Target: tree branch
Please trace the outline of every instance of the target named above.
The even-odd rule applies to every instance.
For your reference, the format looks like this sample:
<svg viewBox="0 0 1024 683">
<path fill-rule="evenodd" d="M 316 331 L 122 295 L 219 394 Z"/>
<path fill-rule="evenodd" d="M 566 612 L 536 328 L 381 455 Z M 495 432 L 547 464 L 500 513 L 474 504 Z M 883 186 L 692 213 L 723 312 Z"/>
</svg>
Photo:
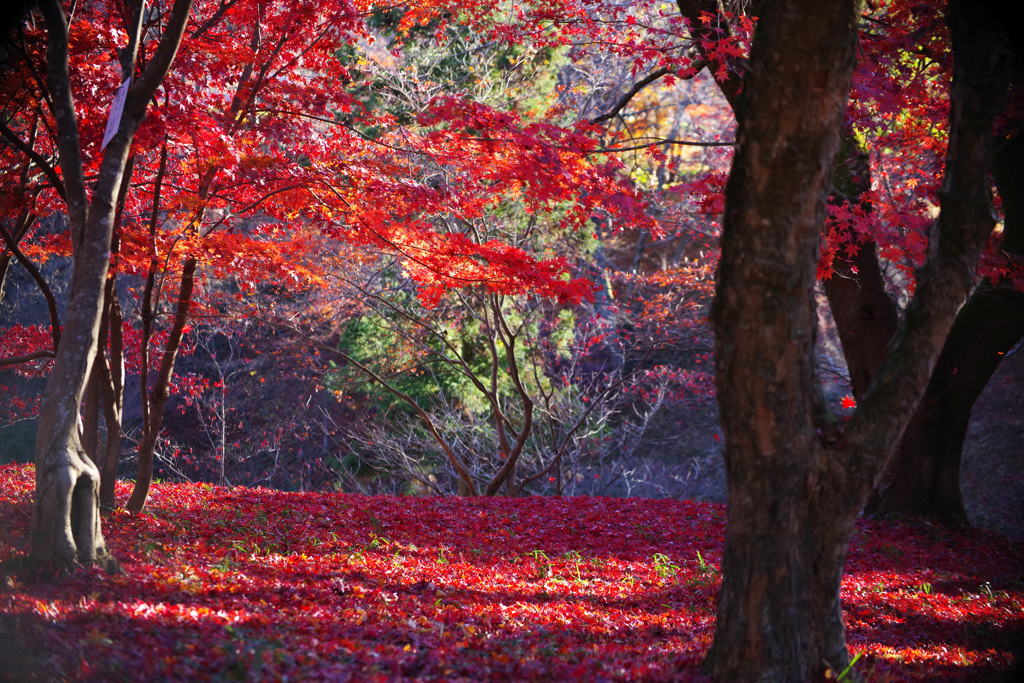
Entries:
<svg viewBox="0 0 1024 683">
<path fill-rule="evenodd" d="M 18 149 L 28 156 L 40 169 L 44 173 L 51 184 L 65 202 L 67 202 L 67 195 L 64 185 L 54 167 L 26 143 L 18 137 L 16 133 L 0 120 L 0 133 L 6 138 Z"/>
<path fill-rule="evenodd" d="M 41 358 L 53 358 L 56 354 L 51 350 L 43 349 L 24 356 L 5 359 L 0 359 L 0 367 L 3 367 L 18 364 Z"/>
<path fill-rule="evenodd" d="M 2 223 L 0 223 L 0 234 L 8 247 L 26 269 L 37 284 L 46 301 L 50 320 L 51 332 L 53 343 L 53 352 L 56 353 L 61 339 L 61 326 L 54 296 L 46 281 L 32 262 L 23 254 L 14 238 Z"/>
<path fill-rule="evenodd" d="M 590 123 L 597 124 L 612 119 L 641 91 L 649 84 L 670 73 L 670 69 L 663 67 L 651 73 L 633 85 L 619 100 L 609 111 L 601 115 L 590 120 Z"/>
</svg>

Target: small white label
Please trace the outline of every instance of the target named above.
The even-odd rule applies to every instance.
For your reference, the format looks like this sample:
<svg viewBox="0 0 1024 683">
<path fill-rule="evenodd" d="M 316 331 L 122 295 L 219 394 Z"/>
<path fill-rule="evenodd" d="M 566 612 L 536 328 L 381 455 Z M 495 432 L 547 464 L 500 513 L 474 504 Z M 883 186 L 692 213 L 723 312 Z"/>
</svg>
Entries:
<svg viewBox="0 0 1024 683">
<path fill-rule="evenodd" d="M 124 81 L 115 93 L 112 103 L 110 112 L 101 148 L 102 151 L 118 131 L 130 83 L 130 79 Z"/>
</svg>

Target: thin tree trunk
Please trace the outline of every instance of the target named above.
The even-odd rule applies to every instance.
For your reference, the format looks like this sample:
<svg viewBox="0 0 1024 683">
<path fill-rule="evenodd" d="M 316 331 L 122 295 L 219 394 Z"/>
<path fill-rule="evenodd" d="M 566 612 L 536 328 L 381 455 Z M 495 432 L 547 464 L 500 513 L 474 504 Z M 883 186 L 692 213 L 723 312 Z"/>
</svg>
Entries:
<svg viewBox="0 0 1024 683">
<path fill-rule="evenodd" d="M 101 335 L 96 364 L 96 380 L 100 390 L 99 400 L 102 408 L 106 430 L 106 440 L 102 456 L 96 461 L 101 470 L 101 483 L 100 500 L 102 509 L 113 509 L 116 503 L 115 496 L 116 478 L 122 440 L 123 386 L 123 321 L 116 288 L 116 270 L 108 274 L 104 290 L 104 308 L 101 320 Z M 116 264 L 119 258 L 121 243 L 120 234 L 123 212 L 134 167 L 135 155 L 128 158 L 118 194 L 111 244 L 111 259 Z"/>
<path fill-rule="evenodd" d="M 881 365 L 899 322 L 897 307 L 886 291 L 874 240 L 857 245 L 857 254 L 837 253 L 832 264 L 832 274 L 823 283 L 849 372 L 853 393 L 858 399 L 863 396 Z M 831 203 L 849 202 L 870 211 L 871 206 L 865 206 L 862 197 L 871 187 L 871 175 L 869 159 L 851 132 L 846 131 L 841 142 L 839 162 L 835 165 L 832 180 L 834 191 L 830 199 Z"/>
<path fill-rule="evenodd" d="M 138 451 L 138 470 L 133 491 L 125 507 L 132 512 L 140 512 L 145 505 L 152 482 L 155 450 L 161 429 L 165 406 L 170 396 L 169 388 L 175 361 L 185 326 L 188 322 L 197 267 L 197 259 L 189 257 L 184 264 L 175 315 L 162 359 L 160 368 L 153 386 L 148 392 L 148 417 L 143 426 L 143 432 Z"/>
<path fill-rule="evenodd" d="M 160 193 L 167 162 L 167 145 L 165 141 L 161 151 L 161 159 L 154 194 L 154 199 L 150 221 L 150 265 L 144 291 L 142 309 L 142 371 L 140 375 L 140 388 L 142 396 L 143 432 L 138 451 L 138 468 L 135 486 L 126 507 L 129 511 L 140 512 L 145 505 L 152 482 L 155 451 L 163 419 L 163 410 L 169 398 L 170 383 L 184 328 L 188 322 L 198 262 L 194 257 L 187 258 L 183 267 L 175 316 L 156 380 L 151 389 L 148 385 L 149 342 L 152 334 L 157 303 L 153 297 L 158 261 L 155 236 L 160 204 Z M 241 126 L 245 118 L 238 115 L 243 104 L 240 92 L 248 85 L 254 65 L 250 62 L 244 69 L 231 105 L 232 116 L 236 119 L 236 126 Z M 218 169 L 213 167 L 206 172 L 197 194 L 201 200 L 208 200 Z M 201 208 L 194 216 L 189 229 L 198 231 L 202 212 Z M 259 48 L 259 24 L 258 19 L 254 28 L 253 49 Z M 257 80 L 263 77 L 269 66 L 269 61 L 261 71 Z M 253 86 L 250 96 L 254 98 L 258 86 Z"/>
<path fill-rule="evenodd" d="M 82 414 L 82 445 L 83 449 L 90 459 L 98 466 L 103 464 L 99 453 L 100 445 L 100 424 L 101 400 L 102 396 L 100 384 L 101 380 L 99 366 L 103 362 L 102 353 L 102 347 L 98 343 L 97 350 L 98 357 L 93 361 L 91 373 L 84 392 Z M 103 336 L 101 322 L 101 345 Z"/>
<path fill-rule="evenodd" d="M 100 384 L 102 392 L 102 405 L 106 430 L 106 441 L 101 466 L 100 504 L 102 508 L 109 510 L 116 507 L 115 490 L 118 465 L 123 438 L 122 427 L 124 372 L 123 319 L 113 279 L 107 279 L 107 320 L 109 356 L 101 359 L 100 367 Z"/>
</svg>

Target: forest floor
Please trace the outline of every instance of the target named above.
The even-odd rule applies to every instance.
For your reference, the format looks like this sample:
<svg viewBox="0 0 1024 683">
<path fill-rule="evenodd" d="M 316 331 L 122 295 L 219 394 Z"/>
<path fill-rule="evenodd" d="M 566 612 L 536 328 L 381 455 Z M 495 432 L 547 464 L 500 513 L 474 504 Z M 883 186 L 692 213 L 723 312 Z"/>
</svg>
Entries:
<svg viewBox="0 0 1024 683">
<path fill-rule="evenodd" d="M 722 505 L 670 500 L 535 497 L 506 499 L 364 496 L 175 484 L 155 484 L 147 510 L 139 516 L 116 511 L 104 524 L 106 540 L 124 572 L 112 576 L 95 569 L 56 573 L 20 568 L 28 540 L 33 482 L 32 465 L 0 465 L 0 681 L 420 681 L 606 680 L 611 681 L 707 681 L 699 666 L 713 635 L 725 512 Z M 851 544 L 842 591 L 847 637 L 857 670 L 872 682 L 923 681 L 1010 682 L 1024 622 L 1024 544 L 983 530 L 957 531 L 886 521 L 860 521 Z"/>
</svg>

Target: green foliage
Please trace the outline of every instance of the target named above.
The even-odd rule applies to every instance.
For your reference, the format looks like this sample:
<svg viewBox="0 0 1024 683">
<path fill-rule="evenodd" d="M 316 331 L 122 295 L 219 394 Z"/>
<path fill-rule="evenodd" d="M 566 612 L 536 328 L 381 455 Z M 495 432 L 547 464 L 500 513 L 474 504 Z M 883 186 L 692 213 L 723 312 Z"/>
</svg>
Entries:
<svg viewBox="0 0 1024 683">
<path fill-rule="evenodd" d="M 369 111 L 392 114 L 400 126 L 412 124 L 426 101 L 436 93 L 465 92 L 476 101 L 505 109 L 536 113 L 539 118 L 550 109 L 556 89 L 560 65 L 565 59 L 568 48 L 489 40 L 464 23 L 457 21 L 440 22 L 437 18 L 401 29 L 400 24 L 407 10 L 402 5 L 385 8 L 375 7 L 367 20 L 367 26 L 377 37 L 373 44 L 343 45 L 337 51 L 339 60 L 348 66 L 353 82 L 361 84 L 356 94 Z M 376 138 L 383 132 L 379 129 L 365 129 L 367 137 Z M 400 45 L 400 53 L 392 51 Z"/>
<path fill-rule="evenodd" d="M 674 579 L 680 570 L 679 566 L 672 562 L 668 556 L 660 553 L 655 553 L 652 558 L 654 563 L 655 570 L 660 577 L 664 579 Z"/>
</svg>

